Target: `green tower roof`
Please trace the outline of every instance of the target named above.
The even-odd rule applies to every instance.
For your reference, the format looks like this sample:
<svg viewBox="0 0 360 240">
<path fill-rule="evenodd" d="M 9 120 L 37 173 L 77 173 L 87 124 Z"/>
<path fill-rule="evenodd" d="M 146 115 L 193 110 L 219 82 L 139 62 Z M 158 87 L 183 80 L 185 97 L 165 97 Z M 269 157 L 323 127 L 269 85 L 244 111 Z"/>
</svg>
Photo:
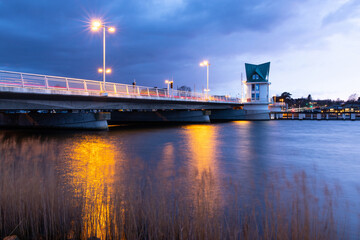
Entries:
<svg viewBox="0 0 360 240">
<path fill-rule="evenodd" d="M 269 72 L 270 66 L 270 62 L 268 62 L 258 65 L 257 65 L 245 63 L 246 72 L 247 82 L 268 82 Z"/>
</svg>

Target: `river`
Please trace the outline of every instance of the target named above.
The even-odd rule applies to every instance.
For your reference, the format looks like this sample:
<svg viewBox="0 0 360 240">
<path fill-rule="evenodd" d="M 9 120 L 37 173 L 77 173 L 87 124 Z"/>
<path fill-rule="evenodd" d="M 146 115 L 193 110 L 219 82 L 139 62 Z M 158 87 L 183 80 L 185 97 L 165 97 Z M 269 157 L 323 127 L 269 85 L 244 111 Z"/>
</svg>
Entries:
<svg viewBox="0 0 360 240">
<path fill-rule="evenodd" d="M 110 236 L 125 237 L 123 225 L 132 219 L 127 210 L 137 208 L 134 222 L 133 237 L 126 233 L 128 238 L 143 236 L 137 223 L 142 222 L 148 235 L 151 229 L 160 228 L 167 231 L 181 231 L 167 225 L 181 222 L 185 237 L 208 238 L 210 233 L 214 239 L 225 235 L 230 238 L 240 237 L 224 230 L 213 230 L 224 218 L 232 219 L 232 223 L 243 224 L 232 212 L 244 205 L 244 213 L 256 205 L 255 209 L 265 209 L 270 207 L 274 214 L 266 215 L 268 211 L 260 211 L 253 220 L 260 226 L 255 237 L 263 236 L 267 229 L 260 217 L 283 216 L 275 221 L 295 222 L 293 218 L 295 212 L 300 212 L 297 222 L 303 222 L 299 231 L 306 229 L 310 232 L 320 231 L 323 222 L 329 221 L 333 228 L 328 234 L 337 231 L 336 236 L 357 239 L 360 209 L 359 203 L 360 169 L 360 122 L 344 121 L 284 121 L 249 122 L 245 121 L 211 124 L 172 126 L 135 127 L 119 126 L 103 132 L 58 130 L 0 130 L 0 208 L 9 209 L 0 214 L 0 237 L 9 234 L 16 227 L 14 233 L 27 237 L 37 231 L 51 239 L 52 231 L 63 232 L 84 239 L 93 236 L 103 239 Z M 55 226 L 61 215 L 65 220 L 63 228 Z M 154 226 L 143 218 L 158 220 L 158 225 Z M 44 218 L 54 225 L 44 227 Z M 23 201 L 25 211 L 18 213 Z M 154 229 L 152 237 L 160 237 Z M 209 224 L 208 228 L 201 226 L 205 222 Z M 30 231 L 25 229 L 40 225 Z M 191 231 L 190 225 L 198 227 Z M 175 202 L 179 207 L 170 207 Z M 320 228 L 312 227 L 318 223 Z"/>
</svg>

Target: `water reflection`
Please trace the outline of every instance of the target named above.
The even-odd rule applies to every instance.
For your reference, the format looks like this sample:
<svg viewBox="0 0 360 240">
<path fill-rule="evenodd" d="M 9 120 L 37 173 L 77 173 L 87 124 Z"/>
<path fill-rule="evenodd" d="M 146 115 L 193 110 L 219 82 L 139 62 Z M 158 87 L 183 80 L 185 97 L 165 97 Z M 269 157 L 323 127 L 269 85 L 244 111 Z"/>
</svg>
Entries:
<svg viewBox="0 0 360 240">
<path fill-rule="evenodd" d="M 175 151 L 174 144 L 172 143 L 168 143 L 164 145 L 163 150 L 162 157 L 159 162 L 157 172 L 158 170 L 158 175 L 160 175 L 164 177 L 166 179 L 173 177 L 175 173 Z"/>
<path fill-rule="evenodd" d="M 191 162 L 191 166 L 196 169 L 199 177 L 206 171 L 211 171 L 214 175 L 218 171 L 217 166 L 217 148 L 218 144 L 217 137 L 217 128 L 212 125 L 191 125 L 184 127 L 186 136 L 188 150 L 186 154 L 188 158 Z"/>
<path fill-rule="evenodd" d="M 193 199 L 196 212 L 195 216 L 202 220 L 197 221 L 200 222 L 204 222 L 204 219 L 215 217 L 215 213 L 219 210 L 222 195 L 220 191 L 220 184 L 218 162 L 218 136 L 217 127 L 213 125 L 191 125 L 184 127 L 186 131 L 185 131 L 187 143 L 187 150 L 186 155 L 190 162 L 190 172 L 195 171 L 195 175 L 189 174 L 190 187 L 189 189 L 191 196 Z"/>
<path fill-rule="evenodd" d="M 74 141 L 72 146 L 68 147 L 67 152 L 69 153 L 68 168 L 69 168 L 68 175 L 76 195 L 82 204 L 82 239 L 86 239 L 95 236 L 102 239 L 106 239 L 106 236 L 110 236 L 110 229 L 112 207 L 111 200 L 115 178 L 115 167 L 116 163 L 121 163 L 121 157 L 115 146 L 101 137 L 90 135 L 78 141 Z"/>
<path fill-rule="evenodd" d="M 309 212 L 312 226 L 318 230 L 312 232 L 298 226 L 299 233 L 306 233 L 310 236 L 318 236 L 316 231 L 325 231 L 325 236 L 335 236 L 330 229 L 343 229 L 348 232 L 358 226 L 354 219 L 359 211 L 357 201 L 360 192 L 352 190 L 353 185 L 358 183 L 360 164 L 357 160 L 360 152 L 356 139 L 360 131 L 357 125 L 341 123 L 322 122 L 323 127 L 310 122 L 278 121 L 275 126 L 273 122 L 236 122 L 213 125 L 191 125 L 180 127 L 158 128 L 112 131 L 101 133 L 87 132 L 75 133 L 40 133 L 0 132 L 0 239 L 13 231 L 23 239 L 39 239 L 38 234 L 45 239 L 66 239 L 69 232 L 73 231 L 74 239 L 88 239 L 95 236 L 102 239 L 170 239 L 174 238 L 193 239 L 239 239 L 252 229 L 254 234 L 259 234 L 259 229 L 266 230 L 265 222 L 284 228 L 279 230 L 268 228 L 270 232 L 284 234 L 268 238 L 290 238 L 293 227 L 287 217 L 294 213 L 292 220 L 299 221 Z M 333 211 L 334 202 L 326 184 L 325 197 L 319 187 L 311 192 L 317 176 L 310 164 L 319 165 L 320 173 L 319 178 L 330 183 L 335 176 L 345 189 L 338 201 L 348 198 L 354 200 L 351 211 L 344 207 L 345 201 L 340 206 L 337 211 Z M 269 216 L 255 207 L 253 214 L 259 222 L 244 222 L 240 216 L 250 208 L 244 208 L 248 202 L 258 202 L 258 206 L 266 205 Z M 270 173 L 285 170 L 296 174 L 300 168 L 307 172 L 294 180 Z M 345 134 L 327 135 L 328 129 L 337 127 Z M 342 221 L 350 226 L 337 225 L 334 219 Z M 345 220 L 339 217 L 341 211 L 348 216 Z M 328 198 L 331 205 L 320 204 Z M 229 178 L 234 179 L 234 185 L 227 182 Z M 321 217 L 323 213 L 329 213 L 330 217 Z M 263 236 L 254 235 L 253 239 L 259 239 Z M 74 229 L 71 222 L 75 219 Z"/>
</svg>

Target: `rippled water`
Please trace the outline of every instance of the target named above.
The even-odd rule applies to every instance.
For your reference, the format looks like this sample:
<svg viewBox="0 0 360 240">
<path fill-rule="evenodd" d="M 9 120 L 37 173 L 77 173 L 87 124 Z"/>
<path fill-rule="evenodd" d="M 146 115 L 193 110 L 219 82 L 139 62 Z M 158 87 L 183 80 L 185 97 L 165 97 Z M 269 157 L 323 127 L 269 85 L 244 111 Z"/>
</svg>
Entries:
<svg viewBox="0 0 360 240">
<path fill-rule="evenodd" d="M 111 193 L 115 191 L 120 194 L 146 184 L 164 194 L 164 198 L 173 198 L 173 187 L 181 189 L 181 195 L 197 203 L 207 197 L 207 210 L 216 212 L 227 205 L 228 195 L 233 194 L 227 184 L 235 181 L 243 190 L 237 194 L 246 202 L 250 202 L 254 199 L 262 199 L 268 188 L 274 188 L 291 198 L 292 194 L 291 190 L 300 175 L 307 177 L 308 188 L 314 190 L 314 199 L 320 202 L 325 201 L 328 185 L 336 199 L 335 220 L 344 221 L 351 229 L 351 237 L 356 238 L 358 224 L 360 173 L 360 122 L 340 121 L 285 121 L 243 122 L 159 127 L 117 127 L 104 132 L 9 130 L 0 130 L 0 174 L 3 194 L 3 202 L 10 197 L 5 193 L 7 177 L 18 176 L 12 187 L 22 187 L 17 185 L 33 185 L 39 182 L 46 188 L 58 193 L 62 188 L 70 190 L 77 199 L 82 199 L 80 208 L 83 227 L 90 231 L 81 234 L 83 238 L 94 236 L 105 238 L 106 234 L 103 225 L 111 216 L 116 199 L 111 198 Z M 31 183 L 32 173 L 36 174 L 42 180 Z M 205 173 L 209 177 L 205 182 L 200 180 Z M 206 194 L 200 196 L 199 189 Z M 54 184 L 51 188 L 45 185 Z M 176 184 L 168 185 L 169 181 Z"/>
</svg>

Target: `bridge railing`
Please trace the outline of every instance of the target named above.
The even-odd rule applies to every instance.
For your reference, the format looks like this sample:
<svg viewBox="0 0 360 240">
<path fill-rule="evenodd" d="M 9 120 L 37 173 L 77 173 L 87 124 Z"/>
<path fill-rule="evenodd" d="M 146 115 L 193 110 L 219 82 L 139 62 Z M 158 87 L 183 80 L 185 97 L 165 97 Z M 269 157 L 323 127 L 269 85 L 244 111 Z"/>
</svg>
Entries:
<svg viewBox="0 0 360 240">
<path fill-rule="evenodd" d="M 237 103 L 241 102 L 241 99 L 226 97 L 228 96 L 213 96 L 202 93 L 183 91 L 171 89 L 139 86 L 109 82 L 104 83 L 100 81 L 89 80 L 73 78 L 25 73 L 0 70 L 0 86 L 39 89 L 61 90 L 68 91 L 102 93 L 104 92 L 112 94 L 111 96 L 120 97 L 146 97 L 160 99 L 168 98 L 169 99 L 181 100 L 202 101 L 225 102 L 232 102 Z"/>
</svg>

